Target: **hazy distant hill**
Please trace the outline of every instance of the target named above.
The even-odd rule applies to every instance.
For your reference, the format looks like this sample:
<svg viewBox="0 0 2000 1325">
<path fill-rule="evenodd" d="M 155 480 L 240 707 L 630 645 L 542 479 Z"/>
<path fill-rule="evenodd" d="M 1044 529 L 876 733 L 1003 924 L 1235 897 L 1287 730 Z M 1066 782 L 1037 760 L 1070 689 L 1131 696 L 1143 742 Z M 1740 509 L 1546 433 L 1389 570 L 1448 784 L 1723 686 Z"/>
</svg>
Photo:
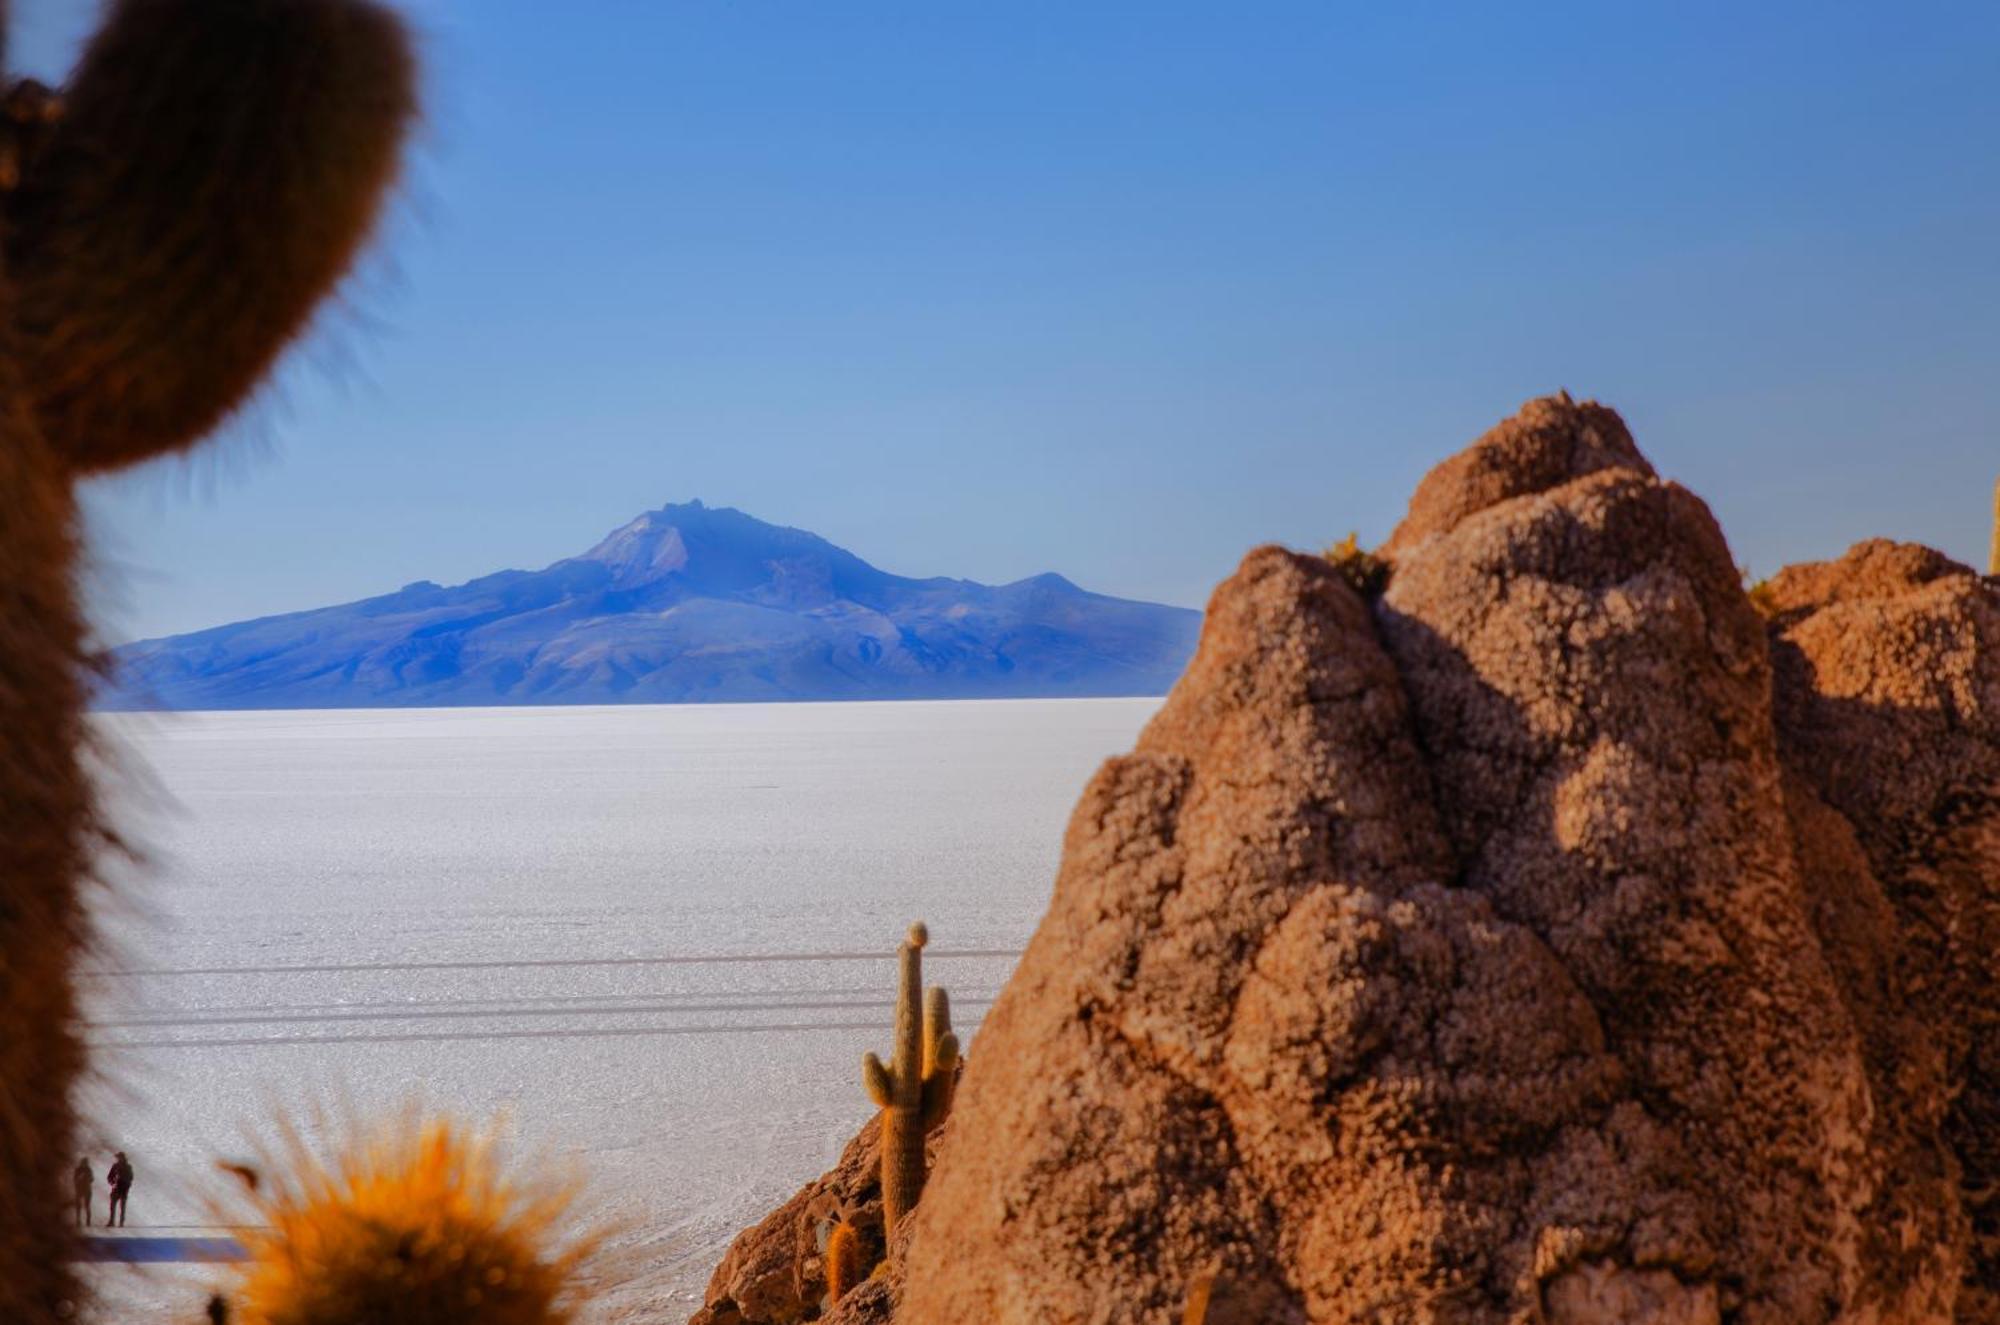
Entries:
<svg viewBox="0 0 2000 1325">
<path fill-rule="evenodd" d="M 197 709 L 1130 695 L 1163 694 L 1192 653 L 1201 617 L 1196 611 L 1091 594 L 1053 573 L 997 587 L 957 579 L 911 579 L 883 572 L 816 535 L 695 502 L 644 513 L 584 553 L 537 571 L 501 571 L 452 588 L 421 581 L 387 596 L 125 645 L 98 707 Z"/>
</svg>

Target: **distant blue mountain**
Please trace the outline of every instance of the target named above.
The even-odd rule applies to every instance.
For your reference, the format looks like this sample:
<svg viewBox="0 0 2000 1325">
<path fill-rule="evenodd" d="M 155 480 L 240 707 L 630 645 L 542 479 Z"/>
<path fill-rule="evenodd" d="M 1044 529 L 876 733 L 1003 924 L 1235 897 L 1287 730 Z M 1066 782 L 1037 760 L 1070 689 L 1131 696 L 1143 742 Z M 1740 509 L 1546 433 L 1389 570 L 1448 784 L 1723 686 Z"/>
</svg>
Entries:
<svg viewBox="0 0 2000 1325">
<path fill-rule="evenodd" d="M 1145 695 L 1165 693 L 1190 658 L 1201 621 L 1196 611 L 1092 594 L 1053 573 L 995 587 L 952 578 L 914 579 L 888 574 L 815 535 L 695 501 L 642 514 L 587 552 L 537 571 L 503 571 L 448 588 L 424 580 L 382 597 L 130 644 L 117 650 L 100 709 L 227 709 Z"/>
</svg>

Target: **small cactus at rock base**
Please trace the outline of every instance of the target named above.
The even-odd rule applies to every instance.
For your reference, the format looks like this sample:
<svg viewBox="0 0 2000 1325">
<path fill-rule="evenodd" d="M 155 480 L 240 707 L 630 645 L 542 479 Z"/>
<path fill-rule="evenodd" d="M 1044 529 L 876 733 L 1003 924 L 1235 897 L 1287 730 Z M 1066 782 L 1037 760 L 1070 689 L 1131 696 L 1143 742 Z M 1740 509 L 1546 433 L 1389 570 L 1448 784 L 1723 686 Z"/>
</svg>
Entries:
<svg viewBox="0 0 2000 1325">
<path fill-rule="evenodd" d="M 596 1251 L 595 1235 L 560 1237 L 575 1185 L 524 1186 L 503 1172 L 491 1134 L 472 1134 L 445 1121 L 413 1123 L 355 1142 L 331 1165 L 312 1158 L 294 1133 L 286 1138 L 292 1171 L 250 1192 L 258 1222 L 241 1235 L 247 1255 L 231 1293 L 231 1320 L 251 1325 L 566 1325 L 584 1297 L 575 1273 Z"/>
<path fill-rule="evenodd" d="M 852 1225 L 842 1222 L 834 1228 L 828 1239 L 823 1255 L 829 1303 L 835 1304 L 863 1278 L 860 1236 Z"/>
<path fill-rule="evenodd" d="M 925 1044 L 921 951 L 929 936 L 923 923 L 916 922 L 899 950 L 900 968 L 893 1059 L 887 1066 L 872 1052 L 863 1059 L 863 1084 L 881 1111 L 881 1180 L 884 1208 L 884 1240 L 892 1245 L 896 1225 L 918 1203 L 925 1181 L 925 1135 L 945 1114 L 958 1061 L 958 1041 L 948 1028 L 948 1004 L 941 1005 L 945 1019 L 934 1044 Z"/>
</svg>

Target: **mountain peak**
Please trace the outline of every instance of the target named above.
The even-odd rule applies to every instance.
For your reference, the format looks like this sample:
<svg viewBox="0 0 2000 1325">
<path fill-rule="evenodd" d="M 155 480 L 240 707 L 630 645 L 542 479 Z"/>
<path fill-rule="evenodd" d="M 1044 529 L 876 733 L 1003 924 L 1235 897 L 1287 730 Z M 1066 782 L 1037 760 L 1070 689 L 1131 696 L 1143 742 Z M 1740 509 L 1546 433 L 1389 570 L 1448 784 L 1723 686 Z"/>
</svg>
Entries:
<svg viewBox="0 0 2000 1325">
<path fill-rule="evenodd" d="M 763 521 L 732 507 L 709 507 L 698 499 L 682 504 L 672 504 L 640 514 L 570 562 L 597 563 L 609 569 L 615 586 L 632 590 L 675 578 L 691 590 L 732 594 L 746 591 L 784 568 L 795 579 L 854 581 L 882 577 L 884 573 L 812 533 Z"/>
<path fill-rule="evenodd" d="M 668 507 L 658 511 L 645 512 L 616 529 L 574 560 L 600 563 L 610 569 L 615 582 L 632 583 L 652 580 L 685 569 L 689 559 L 686 543 L 669 515 L 674 508 Z"/>
<path fill-rule="evenodd" d="M 1090 595 L 1054 572 L 998 587 L 950 578 L 915 579 L 889 574 L 815 534 L 695 500 L 644 511 L 583 552 L 537 571 L 506 571 L 447 588 L 419 580 L 397 594 L 131 645 L 117 651 L 115 684 L 98 702 L 122 708 L 250 708 L 1126 695 L 1164 693 L 1192 653 L 1201 617 L 1191 610 Z"/>
</svg>

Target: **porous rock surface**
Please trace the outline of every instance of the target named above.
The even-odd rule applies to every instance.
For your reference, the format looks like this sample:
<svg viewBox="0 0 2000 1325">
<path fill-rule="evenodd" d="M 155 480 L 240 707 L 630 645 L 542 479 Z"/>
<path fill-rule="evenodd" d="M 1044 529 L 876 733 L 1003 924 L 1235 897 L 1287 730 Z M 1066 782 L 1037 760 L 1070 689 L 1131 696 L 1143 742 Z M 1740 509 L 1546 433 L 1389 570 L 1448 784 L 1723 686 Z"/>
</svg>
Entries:
<svg viewBox="0 0 2000 1325">
<path fill-rule="evenodd" d="M 1721 534 L 1701 501 L 1654 473 L 1613 411 L 1561 397 L 1536 401 L 1427 476 L 1387 547 L 1387 590 L 1367 600 L 1326 559 L 1261 548 L 1213 596 L 1199 654 L 1133 752 L 1104 765 L 1073 814 L 1050 911 L 980 1033 L 925 1198 L 901 1231 L 894 1320 L 904 1325 L 1177 1322 L 1193 1284 L 1214 1280 L 1205 1325 L 1361 1321 L 1797 1325 L 2000 1321 L 2000 609 L 1994 584 L 1924 548 L 1867 542 L 1837 562 L 1785 570 L 1750 604 Z"/>
</svg>

